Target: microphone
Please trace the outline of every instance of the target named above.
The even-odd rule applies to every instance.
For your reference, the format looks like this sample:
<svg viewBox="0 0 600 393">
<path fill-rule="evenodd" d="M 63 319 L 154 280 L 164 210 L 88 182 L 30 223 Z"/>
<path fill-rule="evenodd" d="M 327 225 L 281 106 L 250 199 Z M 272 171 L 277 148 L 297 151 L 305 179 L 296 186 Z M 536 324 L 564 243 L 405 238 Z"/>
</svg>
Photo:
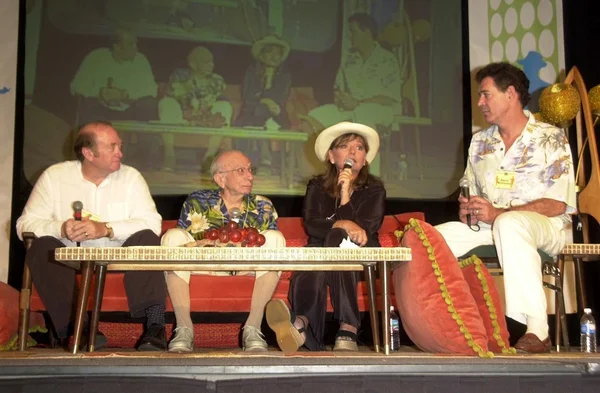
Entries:
<svg viewBox="0 0 600 393">
<path fill-rule="evenodd" d="M 461 191 L 460 191 L 462 196 L 468 199 L 470 199 L 470 191 L 469 189 L 470 183 L 467 177 L 465 175 L 459 182 L 459 186 Z M 466 217 L 468 226 L 471 227 L 471 214 L 467 213 Z"/>
<path fill-rule="evenodd" d="M 80 201 L 76 201 L 72 203 L 72 207 L 74 211 L 74 220 L 77 221 L 81 221 L 82 219 L 82 215 L 83 203 Z M 78 247 L 80 246 L 80 242 L 76 242 L 76 246 Z"/>
<path fill-rule="evenodd" d="M 230 214 L 231 220 L 239 224 L 241 213 L 240 209 L 236 207 L 237 208 L 233 208 L 230 210 Z"/>
<path fill-rule="evenodd" d="M 343 170 L 350 169 L 352 168 L 354 164 L 354 160 L 350 158 L 346 158 L 344 161 L 343 168 Z M 341 182 L 340 184 L 340 188 L 341 187 L 344 182 Z"/>
<path fill-rule="evenodd" d="M 344 161 L 343 169 L 351 169 L 355 163 L 353 159 L 349 158 L 346 158 Z"/>
<path fill-rule="evenodd" d="M 74 219 L 77 221 L 81 221 L 82 219 L 82 213 L 83 205 L 81 201 L 76 201 L 72 203 L 72 207 L 74 211 Z"/>
</svg>

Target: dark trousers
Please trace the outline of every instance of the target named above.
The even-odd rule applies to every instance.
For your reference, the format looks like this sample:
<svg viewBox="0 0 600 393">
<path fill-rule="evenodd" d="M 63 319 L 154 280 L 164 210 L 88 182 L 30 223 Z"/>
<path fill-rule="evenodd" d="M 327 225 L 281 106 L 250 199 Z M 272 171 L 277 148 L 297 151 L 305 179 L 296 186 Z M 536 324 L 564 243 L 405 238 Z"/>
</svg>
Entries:
<svg viewBox="0 0 600 393">
<path fill-rule="evenodd" d="M 44 236 L 35 240 L 26 255 L 25 262 L 30 268 L 33 282 L 50 316 L 59 338 L 66 338 L 69 334 L 69 324 L 73 319 L 76 300 L 76 271 L 54 260 L 54 252 L 56 248 L 66 247 L 61 241 L 51 236 Z M 166 297 L 166 284 L 163 271 L 130 271 L 124 273 L 124 284 L 130 312 L 134 318 L 144 316 L 145 309 L 153 305 L 165 305 Z M 129 237 L 122 246 L 160 246 L 160 238 L 150 230 L 142 230 Z"/>
<path fill-rule="evenodd" d="M 306 333 L 306 340 L 305 345 L 309 350 L 325 350 L 324 340 L 327 306 L 327 291 L 329 287 L 331 301 L 334 311 L 334 318 L 339 321 L 356 327 L 360 327 L 360 318 L 357 297 L 357 286 L 360 276 L 360 272 L 320 271 L 309 271 L 305 272 L 295 272 L 292 277 L 289 295 L 289 301 L 295 314 L 307 317 L 309 323 Z M 324 247 L 337 247 L 346 236 L 347 234 L 342 228 L 336 228 L 331 230 L 325 238 Z"/>
</svg>

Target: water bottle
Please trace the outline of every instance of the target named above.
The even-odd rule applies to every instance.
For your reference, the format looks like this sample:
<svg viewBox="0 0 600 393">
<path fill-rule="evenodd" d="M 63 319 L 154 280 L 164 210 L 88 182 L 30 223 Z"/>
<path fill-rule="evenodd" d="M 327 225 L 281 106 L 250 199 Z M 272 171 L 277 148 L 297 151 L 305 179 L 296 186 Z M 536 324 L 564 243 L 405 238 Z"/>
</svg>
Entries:
<svg viewBox="0 0 600 393">
<path fill-rule="evenodd" d="M 390 351 L 398 351 L 400 347 L 400 322 L 398 314 L 395 311 L 393 305 L 390 308 L 390 322 L 389 320 L 390 328 Z"/>
<path fill-rule="evenodd" d="M 580 324 L 580 334 L 581 352 L 586 353 L 596 353 L 596 326 L 595 321 L 591 313 L 591 308 L 585 308 L 584 313 L 581 319 Z"/>
</svg>

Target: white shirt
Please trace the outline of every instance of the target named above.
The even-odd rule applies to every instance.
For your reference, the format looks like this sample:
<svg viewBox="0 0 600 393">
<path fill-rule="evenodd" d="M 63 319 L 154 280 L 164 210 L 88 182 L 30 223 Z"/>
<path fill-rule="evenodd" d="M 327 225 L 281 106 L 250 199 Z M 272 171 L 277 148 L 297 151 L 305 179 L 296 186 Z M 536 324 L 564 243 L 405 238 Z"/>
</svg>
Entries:
<svg viewBox="0 0 600 393">
<path fill-rule="evenodd" d="M 94 214 L 100 222 L 107 222 L 112 225 L 114 233 L 113 239 L 103 238 L 81 242 L 81 246 L 100 247 L 120 247 L 132 234 L 148 228 L 160 236 L 162 219 L 157 211 L 146 182 L 136 169 L 122 164 L 120 169 L 108 175 L 101 184 L 97 186 L 83 177 L 80 161 L 66 161 L 52 166 L 45 170 L 37 181 L 24 209 L 22 214 L 17 221 L 17 234 L 21 240 L 23 232 L 33 232 L 38 236 L 52 236 L 59 239 L 67 246 L 75 246 L 75 243 L 61 237 L 61 229 L 63 222 L 73 217 L 72 202 L 82 201 L 84 213 Z"/>
<path fill-rule="evenodd" d="M 335 88 L 338 90 L 350 93 L 352 97 L 358 100 L 362 100 L 372 98 L 376 96 L 385 96 L 393 99 L 397 102 L 393 105 L 396 113 L 401 113 L 401 104 L 402 98 L 400 66 L 396 57 L 392 52 L 383 48 L 376 42 L 375 47 L 370 55 L 367 59 L 363 60 L 359 53 L 355 51 L 351 51 L 346 58 L 336 77 Z"/>
<path fill-rule="evenodd" d="M 113 87 L 122 89 L 127 91 L 131 99 L 135 100 L 146 96 L 157 97 L 157 85 L 154 79 L 151 67 L 146 57 L 141 53 L 136 53 L 135 58 L 131 61 L 124 61 L 119 63 L 114 60 L 111 50 L 107 48 L 100 48 L 92 51 L 84 58 L 70 86 L 70 90 L 73 95 L 77 94 L 86 97 L 99 97 L 100 89 L 108 86 L 109 78 Z M 129 107 L 125 105 L 121 107 L 110 108 L 123 111 Z"/>
<path fill-rule="evenodd" d="M 563 202 L 567 205 L 565 214 L 550 219 L 560 219 L 565 223 L 572 221 L 570 215 L 576 211 L 576 199 L 573 164 L 570 147 L 564 131 L 546 123 L 536 121 L 533 115 L 525 111 L 528 121 L 522 133 L 507 151 L 496 125 L 479 132 L 473 136 L 469 150 L 469 155 L 465 174 L 469 181 L 471 195 L 479 195 L 491 202 L 494 207 L 503 208 L 525 204 L 543 198 L 553 199 Z M 510 189 L 496 187 L 496 176 L 503 173 L 514 174 L 514 185 Z"/>
</svg>

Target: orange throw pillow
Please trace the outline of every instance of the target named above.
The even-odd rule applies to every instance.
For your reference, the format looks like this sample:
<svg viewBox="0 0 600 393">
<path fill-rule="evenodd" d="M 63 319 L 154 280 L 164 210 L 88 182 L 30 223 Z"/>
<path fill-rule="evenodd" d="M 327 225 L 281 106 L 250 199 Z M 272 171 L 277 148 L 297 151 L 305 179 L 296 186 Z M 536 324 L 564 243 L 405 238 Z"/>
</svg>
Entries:
<svg viewBox="0 0 600 393">
<path fill-rule="evenodd" d="M 504 313 L 502 300 L 492 276 L 479 258 L 475 255 L 470 257 L 461 261 L 460 264 L 464 276 L 469 286 L 471 292 L 478 306 L 481 317 L 487 333 L 489 350 L 496 353 L 509 354 L 516 354 L 515 348 L 511 348 L 509 342 L 509 334 Z"/>
<path fill-rule="evenodd" d="M 464 278 L 460 265 L 443 238 L 439 232 L 429 224 L 422 221 L 411 219 L 402 239 L 402 246 L 412 248 L 412 261 L 399 264 L 392 274 L 395 286 L 396 302 L 404 329 L 412 341 L 422 350 L 435 353 L 452 353 L 485 357 L 493 357 L 493 353 L 488 350 L 487 334 L 476 303 Z"/>
</svg>

